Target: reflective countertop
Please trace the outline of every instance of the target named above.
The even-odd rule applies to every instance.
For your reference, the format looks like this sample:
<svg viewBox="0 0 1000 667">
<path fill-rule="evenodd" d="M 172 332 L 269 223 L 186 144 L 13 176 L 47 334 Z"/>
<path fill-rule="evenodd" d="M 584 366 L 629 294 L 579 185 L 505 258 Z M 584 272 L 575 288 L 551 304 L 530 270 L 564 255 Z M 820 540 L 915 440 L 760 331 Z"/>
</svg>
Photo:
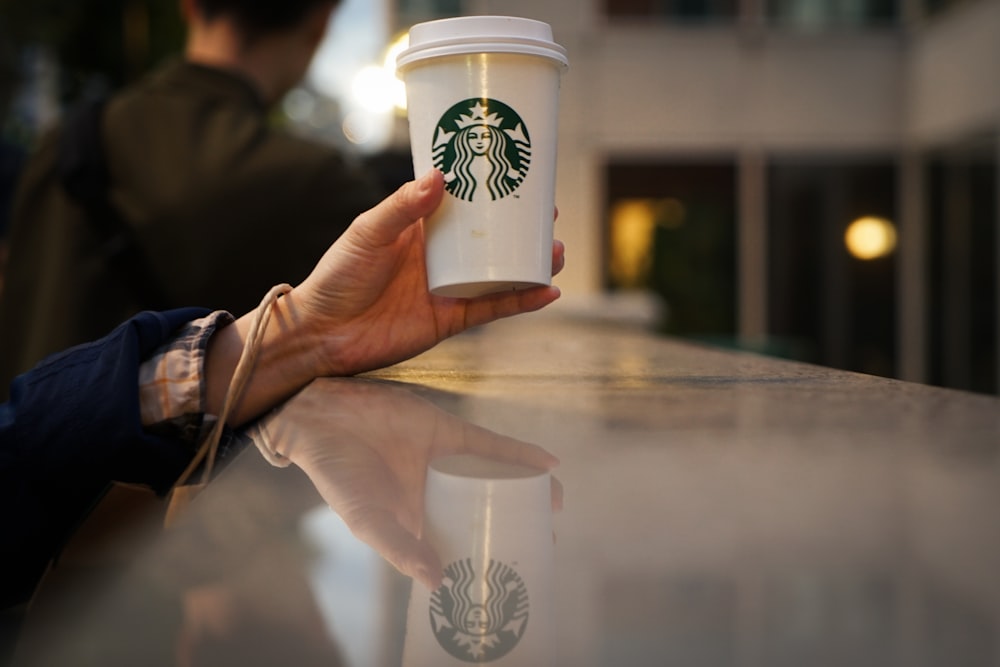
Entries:
<svg viewBox="0 0 1000 667">
<path fill-rule="evenodd" d="M 372 495 L 390 494 L 405 515 L 419 516 L 423 470 L 434 456 L 509 440 L 538 446 L 561 459 L 553 473 L 563 490 L 562 508 L 556 514 L 553 650 L 559 666 L 1000 666 L 1000 399 L 838 371 L 666 339 L 611 322 L 585 320 L 557 310 L 506 320 L 461 335 L 408 362 L 361 378 L 319 380 L 310 387 L 313 415 L 294 437 L 320 439 L 344 460 L 368 453 L 376 468 L 330 481 L 341 514 L 331 510 L 300 469 L 271 467 L 252 445 L 236 456 L 169 530 L 119 530 L 45 593 L 26 633 L 21 665 L 400 665 L 411 580 L 389 565 L 369 532 L 354 535 L 342 516 Z"/>
</svg>

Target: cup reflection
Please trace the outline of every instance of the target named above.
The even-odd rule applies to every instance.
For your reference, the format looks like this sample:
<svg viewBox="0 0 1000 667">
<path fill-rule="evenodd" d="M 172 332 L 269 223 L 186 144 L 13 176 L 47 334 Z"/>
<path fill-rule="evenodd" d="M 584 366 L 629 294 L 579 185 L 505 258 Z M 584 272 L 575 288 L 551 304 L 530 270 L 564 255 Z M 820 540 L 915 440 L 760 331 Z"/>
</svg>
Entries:
<svg viewBox="0 0 1000 667">
<path fill-rule="evenodd" d="M 399 571 L 434 591 L 441 584 L 443 564 L 439 555 L 423 534 L 425 493 L 428 465 L 437 458 L 454 455 L 473 455 L 486 461 L 547 471 L 558 465 L 558 460 L 543 448 L 478 427 L 444 410 L 401 383 L 361 378 L 323 378 L 316 380 L 259 423 L 251 433 L 256 444 L 278 462 L 293 463 L 304 471 L 327 504 L 341 517 L 356 537 L 372 547 Z M 548 477 L 550 506 L 558 510 L 562 504 L 562 488 L 557 479 Z"/>
<path fill-rule="evenodd" d="M 550 663 L 553 551 L 552 511 L 562 506 L 562 486 L 549 472 L 559 461 L 541 447 L 495 433 L 461 419 L 399 383 L 366 379 L 324 378 L 316 381 L 258 424 L 251 435 L 266 457 L 277 465 L 295 464 L 305 472 L 327 504 L 340 516 L 354 535 L 370 546 L 398 570 L 418 582 L 411 588 L 403 662 L 407 666 L 461 664 L 486 661 L 500 665 L 531 664 L 539 667 Z"/>
<path fill-rule="evenodd" d="M 549 472 L 540 468 L 499 462 L 474 455 L 464 454 L 437 458 L 429 464 L 425 494 L 424 535 L 445 563 L 443 584 L 431 593 L 415 585 L 410 596 L 403 661 L 405 667 L 461 665 L 471 662 L 487 662 L 501 666 L 522 665 L 542 666 L 552 664 L 552 618 L 553 546 Z"/>
</svg>

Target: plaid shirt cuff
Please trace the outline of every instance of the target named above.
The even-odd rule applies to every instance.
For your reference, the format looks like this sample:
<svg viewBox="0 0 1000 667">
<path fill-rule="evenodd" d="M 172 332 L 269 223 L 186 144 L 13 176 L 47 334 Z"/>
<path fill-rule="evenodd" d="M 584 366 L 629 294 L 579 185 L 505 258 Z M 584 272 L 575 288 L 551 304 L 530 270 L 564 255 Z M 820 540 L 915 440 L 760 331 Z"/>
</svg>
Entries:
<svg viewBox="0 0 1000 667">
<path fill-rule="evenodd" d="M 204 413 L 204 364 L 208 341 L 215 331 L 233 322 L 233 316 L 225 311 L 217 311 L 205 317 L 190 322 L 182 327 L 173 339 L 156 350 L 150 358 L 141 364 L 139 372 L 139 394 L 142 425 L 149 431 L 180 438 L 191 443 L 198 443 L 215 420 Z"/>
</svg>

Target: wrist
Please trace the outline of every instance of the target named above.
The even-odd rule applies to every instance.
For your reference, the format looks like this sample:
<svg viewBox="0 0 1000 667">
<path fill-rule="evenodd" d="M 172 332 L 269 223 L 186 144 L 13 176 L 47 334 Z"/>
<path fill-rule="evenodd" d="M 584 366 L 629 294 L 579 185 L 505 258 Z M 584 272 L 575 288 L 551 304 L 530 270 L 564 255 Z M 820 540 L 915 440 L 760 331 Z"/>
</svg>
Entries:
<svg viewBox="0 0 1000 667">
<path fill-rule="evenodd" d="M 248 370 L 249 376 L 241 396 L 231 407 L 227 422 L 232 426 L 237 426 L 260 415 L 295 393 L 323 371 L 316 354 L 318 336 L 309 330 L 299 308 L 293 290 L 270 304 L 270 315 L 257 346 L 256 360 Z M 219 414 L 240 359 L 251 335 L 256 312 L 251 312 L 238 319 L 231 325 L 217 332 L 210 342 L 206 364 L 206 403 L 210 412 Z"/>
</svg>

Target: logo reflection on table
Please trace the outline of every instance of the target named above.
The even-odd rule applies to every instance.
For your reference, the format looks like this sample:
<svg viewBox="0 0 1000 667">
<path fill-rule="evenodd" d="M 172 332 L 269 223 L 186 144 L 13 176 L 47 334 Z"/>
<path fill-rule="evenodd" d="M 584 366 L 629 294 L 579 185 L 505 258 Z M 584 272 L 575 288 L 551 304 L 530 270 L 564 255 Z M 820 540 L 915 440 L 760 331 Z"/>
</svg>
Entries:
<svg viewBox="0 0 1000 667">
<path fill-rule="evenodd" d="M 516 646 L 525 632 L 529 616 L 529 603 L 527 589 L 518 573 L 510 566 L 491 559 L 483 572 L 477 572 L 470 557 L 445 566 L 443 584 L 431 594 L 429 612 L 431 627 L 441 647 L 457 659 L 472 663 L 490 662 L 504 656 Z"/>
</svg>

